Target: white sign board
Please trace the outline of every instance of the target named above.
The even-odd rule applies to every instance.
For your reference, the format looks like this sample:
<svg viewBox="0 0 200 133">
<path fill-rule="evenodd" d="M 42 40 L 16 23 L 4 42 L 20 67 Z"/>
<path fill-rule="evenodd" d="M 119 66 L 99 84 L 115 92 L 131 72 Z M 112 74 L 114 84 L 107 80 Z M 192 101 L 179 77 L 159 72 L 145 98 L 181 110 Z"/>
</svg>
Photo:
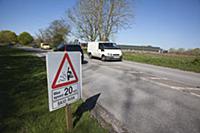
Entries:
<svg viewBox="0 0 200 133">
<path fill-rule="evenodd" d="M 81 60 L 81 56 L 80 52 L 48 52 L 46 56 L 47 75 L 48 85 L 49 108 L 50 111 L 53 111 L 62 107 L 66 106 L 66 104 L 70 104 L 80 99 L 82 90 L 82 79 Z"/>
</svg>

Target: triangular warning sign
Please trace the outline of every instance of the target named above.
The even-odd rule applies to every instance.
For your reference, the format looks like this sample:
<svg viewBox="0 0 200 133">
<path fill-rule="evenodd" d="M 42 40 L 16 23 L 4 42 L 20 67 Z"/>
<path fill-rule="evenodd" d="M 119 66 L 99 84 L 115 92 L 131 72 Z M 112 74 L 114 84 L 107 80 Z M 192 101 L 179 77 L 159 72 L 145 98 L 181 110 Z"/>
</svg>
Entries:
<svg viewBox="0 0 200 133">
<path fill-rule="evenodd" d="M 65 53 L 60 65 L 57 72 L 55 77 L 53 81 L 52 88 L 54 89 L 65 86 L 78 82 L 78 79 L 75 71 L 71 61 L 68 54 L 66 53 Z"/>
</svg>

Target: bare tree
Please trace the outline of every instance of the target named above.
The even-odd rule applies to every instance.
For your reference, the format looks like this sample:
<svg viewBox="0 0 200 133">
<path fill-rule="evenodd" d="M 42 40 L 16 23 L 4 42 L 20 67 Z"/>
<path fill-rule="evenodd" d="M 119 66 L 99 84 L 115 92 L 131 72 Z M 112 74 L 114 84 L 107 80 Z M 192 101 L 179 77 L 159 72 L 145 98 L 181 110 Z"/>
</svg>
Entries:
<svg viewBox="0 0 200 133">
<path fill-rule="evenodd" d="M 97 38 L 98 34 L 97 29 L 98 31 L 98 25 L 96 19 L 97 21 L 97 10 L 95 10 L 96 6 L 97 6 L 95 0 L 79 0 L 76 7 L 73 8 L 68 11 L 68 16 L 74 26 L 76 26 L 77 29 L 75 35 L 80 38 L 82 39 L 94 41 Z"/>
<path fill-rule="evenodd" d="M 118 32 L 120 28 L 125 28 L 129 25 L 129 21 L 132 16 L 132 12 L 130 6 L 130 0 L 78 0 L 76 7 L 73 8 L 68 11 L 68 16 L 71 21 L 76 27 L 77 28 L 76 35 L 81 38 L 86 40 L 93 41 L 98 40 L 96 39 L 103 40 L 109 40 L 110 36 L 113 34 Z"/>
<path fill-rule="evenodd" d="M 35 41 L 38 45 L 42 42 L 45 42 L 46 39 L 44 34 L 44 30 L 40 29 L 39 29 L 38 33 L 34 34 L 36 35 L 35 40 Z"/>
</svg>

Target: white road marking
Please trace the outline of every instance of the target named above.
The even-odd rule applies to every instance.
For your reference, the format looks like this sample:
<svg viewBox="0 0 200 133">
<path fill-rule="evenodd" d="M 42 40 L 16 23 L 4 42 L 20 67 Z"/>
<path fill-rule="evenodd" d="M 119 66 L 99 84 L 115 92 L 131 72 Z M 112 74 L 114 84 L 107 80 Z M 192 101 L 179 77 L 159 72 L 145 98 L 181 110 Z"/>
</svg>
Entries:
<svg viewBox="0 0 200 133">
<path fill-rule="evenodd" d="M 196 88 L 186 87 L 181 87 L 175 86 L 171 86 L 171 88 L 179 90 L 195 90 L 200 91 L 200 88 Z"/>
<path fill-rule="evenodd" d="M 176 90 L 178 90 L 184 92 L 183 90 L 195 90 L 200 91 L 200 88 L 185 87 L 173 86 L 158 82 L 151 80 L 151 78 L 146 78 L 142 77 L 144 78 L 140 78 L 146 81 L 148 81 L 155 84 L 170 88 Z M 197 94 L 192 92 L 189 92 L 189 94 L 196 96 L 200 98 L 200 95 Z"/>
<path fill-rule="evenodd" d="M 189 93 L 200 98 L 200 95 L 199 95 L 195 93 L 191 92 Z"/>
<path fill-rule="evenodd" d="M 161 80 L 159 79 L 164 80 L 168 80 L 168 78 L 156 77 L 151 77 L 149 78 L 155 80 L 153 79 L 157 80 L 155 79 Z"/>
</svg>

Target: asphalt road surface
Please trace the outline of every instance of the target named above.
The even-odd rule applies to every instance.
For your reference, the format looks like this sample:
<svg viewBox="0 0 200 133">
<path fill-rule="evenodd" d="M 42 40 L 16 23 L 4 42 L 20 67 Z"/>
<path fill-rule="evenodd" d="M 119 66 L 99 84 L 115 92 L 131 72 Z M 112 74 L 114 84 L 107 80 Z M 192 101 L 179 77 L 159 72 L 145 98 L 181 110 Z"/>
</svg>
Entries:
<svg viewBox="0 0 200 133">
<path fill-rule="evenodd" d="M 53 50 L 44 50 L 40 48 L 35 48 L 24 46 L 20 46 L 22 47 L 15 47 L 21 49 L 22 49 L 26 51 L 28 51 L 32 53 L 34 54 L 32 55 L 35 55 L 39 57 L 45 57 L 45 56 L 47 52 L 51 52 Z"/>
<path fill-rule="evenodd" d="M 103 62 L 99 60 L 85 58 L 89 62 L 83 65 L 83 94 L 86 96 L 91 96 L 101 92 L 98 102 L 116 118 L 125 125 L 129 132 L 138 133 L 200 133 L 200 74 L 161 67 L 125 61 L 121 62 Z"/>
<path fill-rule="evenodd" d="M 87 98 L 99 93 L 101 94 L 97 102 L 118 120 L 127 128 L 128 132 L 135 133 L 200 133 L 200 74 L 191 72 L 187 72 L 168 68 L 126 61 L 120 62 L 105 62 L 95 59 L 88 59 L 86 55 L 85 65 L 83 63 L 83 96 Z M 45 52 L 38 49 L 24 48 L 24 49 L 32 52 L 36 52 L 37 56 L 44 56 Z"/>
</svg>

